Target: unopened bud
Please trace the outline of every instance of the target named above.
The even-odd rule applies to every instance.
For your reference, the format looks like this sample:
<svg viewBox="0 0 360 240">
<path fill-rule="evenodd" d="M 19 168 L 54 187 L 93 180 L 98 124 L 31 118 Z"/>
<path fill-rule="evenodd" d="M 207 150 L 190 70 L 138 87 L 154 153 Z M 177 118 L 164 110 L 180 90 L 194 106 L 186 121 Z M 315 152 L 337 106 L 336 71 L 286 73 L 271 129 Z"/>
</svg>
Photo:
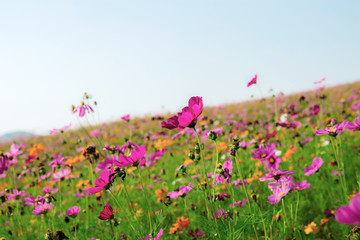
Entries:
<svg viewBox="0 0 360 240">
<path fill-rule="evenodd" d="M 217 141 L 216 140 L 218 136 L 216 132 L 212 131 L 211 130 L 208 134 L 209 139 L 213 141 Z"/>
</svg>

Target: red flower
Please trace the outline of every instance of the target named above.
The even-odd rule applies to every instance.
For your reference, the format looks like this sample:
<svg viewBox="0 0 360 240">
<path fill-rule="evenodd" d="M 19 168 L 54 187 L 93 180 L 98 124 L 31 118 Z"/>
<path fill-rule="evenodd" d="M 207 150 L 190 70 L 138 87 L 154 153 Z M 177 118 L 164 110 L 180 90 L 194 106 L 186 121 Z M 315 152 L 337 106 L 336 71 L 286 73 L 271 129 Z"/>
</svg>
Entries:
<svg viewBox="0 0 360 240">
<path fill-rule="evenodd" d="M 113 211 L 112 207 L 108 204 L 104 207 L 104 210 L 100 212 L 100 216 L 97 217 L 102 220 L 106 220 L 110 219 L 113 215 Z"/>
</svg>

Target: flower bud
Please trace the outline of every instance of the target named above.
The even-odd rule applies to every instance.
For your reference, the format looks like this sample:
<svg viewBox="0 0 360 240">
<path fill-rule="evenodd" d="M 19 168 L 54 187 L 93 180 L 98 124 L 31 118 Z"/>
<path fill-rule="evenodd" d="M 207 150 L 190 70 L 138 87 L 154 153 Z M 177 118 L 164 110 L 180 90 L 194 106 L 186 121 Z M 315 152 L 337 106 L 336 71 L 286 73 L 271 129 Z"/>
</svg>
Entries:
<svg viewBox="0 0 360 240">
<path fill-rule="evenodd" d="M 194 152 L 190 151 L 188 155 L 188 157 L 192 160 L 196 159 L 195 158 L 195 156 Z"/>
<path fill-rule="evenodd" d="M 218 136 L 217 133 L 214 131 L 210 131 L 208 134 L 209 139 L 213 141 L 217 141 L 216 140 Z"/>
</svg>

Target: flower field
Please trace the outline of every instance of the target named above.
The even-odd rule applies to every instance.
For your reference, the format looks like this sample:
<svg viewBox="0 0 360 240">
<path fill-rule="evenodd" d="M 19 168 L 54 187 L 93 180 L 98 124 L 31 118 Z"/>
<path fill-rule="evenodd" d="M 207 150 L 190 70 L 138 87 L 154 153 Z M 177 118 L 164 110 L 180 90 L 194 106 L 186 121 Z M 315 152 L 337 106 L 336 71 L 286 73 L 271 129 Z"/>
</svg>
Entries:
<svg viewBox="0 0 360 240">
<path fill-rule="evenodd" d="M 100 106 L 85 93 L 73 109 L 82 127 L 76 130 L 68 123 L 51 130 L 49 135 L 0 144 L 0 239 L 218 239 L 360 239 L 360 82 L 326 88 L 322 80 L 314 83 L 314 91 L 288 95 L 280 94 L 247 102 L 218 106 L 207 106 L 207 99 L 197 96 L 185 99 L 177 114 L 159 115 L 133 119 L 130 115 L 123 116 L 119 121 L 99 124 L 98 117 Z M 254 87 L 258 84 L 256 75 L 246 87 Z"/>
</svg>

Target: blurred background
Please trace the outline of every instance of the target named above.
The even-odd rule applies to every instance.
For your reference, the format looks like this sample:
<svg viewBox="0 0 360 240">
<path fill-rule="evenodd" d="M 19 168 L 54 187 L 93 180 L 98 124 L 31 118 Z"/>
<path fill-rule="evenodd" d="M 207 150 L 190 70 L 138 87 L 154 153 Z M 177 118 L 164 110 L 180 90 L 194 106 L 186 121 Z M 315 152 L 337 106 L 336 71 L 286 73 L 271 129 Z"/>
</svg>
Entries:
<svg viewBox="0 0 360 240">
<path fill-rule="evenodd" d="M 105 122 L 119 120 L 124 114 L 131 114 L 131 117 L 178 111 L 185 105 L 191 96 L 203 96 L 205 107 L 262 97 L 257 86 L 245 87 L 257 73 L 259 86 L 264 97 L 281 92 L 286 94 L 315 89 L 314 82 L 326 77 L 323 83 L 330 86 L 359 80 L 360 30 L 359 1 L 171 1 L 167 0 L 121 1 L 23 1 L 1 1 L 0 6 L 0 100 L 1 108 L 0 135 L 16 131 L 24 131 L 36 134 L 48 134 L 50 129 L 63 127 L 71 122 L 75 128 L 78 122 L 71 111 L 71 105 L 80 105 L 84 91 L 98 102 L 100 121 Z"/>
</svg>

